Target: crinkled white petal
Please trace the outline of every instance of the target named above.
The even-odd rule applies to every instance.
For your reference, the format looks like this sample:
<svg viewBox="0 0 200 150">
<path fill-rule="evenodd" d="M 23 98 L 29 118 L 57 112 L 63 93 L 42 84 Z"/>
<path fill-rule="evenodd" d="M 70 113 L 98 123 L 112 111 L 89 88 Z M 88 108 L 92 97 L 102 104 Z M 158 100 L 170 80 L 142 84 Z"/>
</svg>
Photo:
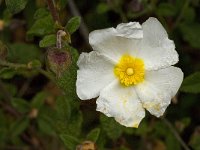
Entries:
<svg viewBox="0 0 200 150">
<path fill-rule="evenodd" d="M 131 53 L 135 55 L 136 55 L 138 48 L 137 46 L 140 40 L 141 35 L 137 34 L 138 36 L 138 38 L 135 34 L 135 39 L 129 37 L 132 35 L 129 35 L 128 30 L 123 25 L 119 25 L 117 29 L 113 28 L 109 28 L 100 30 L 96 30 L 90 33 L 89 36 L 89 42 L 91 46 L 92 46 L 94 50 L 99 52 L 102 54 L 103 54 L 116 63 L 118 62 L 122 55 Z M 139 30 L 137 26 L 133 26 L 135 27 L 135 30 Z M 129 32 L 132 33 L 134 29 L 133 29 Z M 123 30 L 122 28 L 123 26 Z"/>
<path fill-rule="evenodd" d="M 101 91 L 100 96 L 97 100 L 97 111 L 99 111 L 103 113 L 109 117 L 114 117 L 116 121 L 123 125 L 127 127 L 138 127 L 138 126 L 142 119 L 145 115 L 145 110 L 144 110 L 140 101 L 138 98 L 134 89 L 134 87 L 122 87 L 122 86 L 117 79 L 110 84 L 110 85 L 106 87 Z"/>
<path fill-rule="evenodd" d="M 167 33 L 159 21 L 155 18 L 150 17 L 147 21 L 142 24 L 143 32 L 143 39 L 141 40 L 138 52 L 138 57 L 142 58 L 144 61 L 146 70 L 157 70 L 159 69 L 168 67 L 177 63 L 178 61 L 178 55 L 175 49 L 175 46 L 173 41 L 168 39 L 168 37 Z"/>
<path fill-rule="evenodd" d="M 178 90 L 183 80 L 183 73 L 180 68 L 174 67 L 170 67 L 166 68 L 155 71 L 147 71 L 145 75 L 145 81 L 137 85 L 136 86 L 136 91 L 142 103 L 144 108 L 145 108 L 152 114 L 158 117 L 162 116 L 166 109 L 170 103 L 172 98 L 174 97 Z"/>
<path fill-rule="evenodd" d="M 76 90 L 77 92 L 78 97 L 83 100 L 85 99 L 89 99 L 97 97 L 102 89 L 115 79 L 113 72 L 113 66 L 114 66 L 107 58 L 95 51 L 93 51 L 89 53 L 83 53 L 81 54 L 77 63 L 79 69 L 77 72 Z"/>
<path fill-rule="evenodd" d="M 118 25 L 117 26 L 116 28 L 117 34 L 115 35 L 127 38 L 134 38 L 138 39 L 143 38 L 143 33 L 141 25 L 137 22 L 130 22 L 128 23 L 122 23 Z"/>
</svg>

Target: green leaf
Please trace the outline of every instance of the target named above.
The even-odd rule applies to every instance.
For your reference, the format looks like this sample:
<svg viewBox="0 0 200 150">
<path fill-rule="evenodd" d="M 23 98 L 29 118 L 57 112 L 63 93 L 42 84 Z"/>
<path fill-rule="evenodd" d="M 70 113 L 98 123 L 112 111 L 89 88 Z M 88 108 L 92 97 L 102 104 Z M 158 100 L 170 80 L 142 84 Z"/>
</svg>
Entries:
<svg viewBox="0 0 200 150">
<path fill-rule="evenodd" d="M 184 92 L 198 94 L 196 93 L 200 93 L 200 72 L 197 72 L 185 78 L 182 85 L 180 90 Z"/>
<path fill-rule="evenodd" d="M 45 134 L 50 135 L 55 135 L 55 129 L 53 125 L 52 124 L 52 119 L 47 115 L 49 114 L 40 114 L 37 120 L 38 125 L 39 129 L 39 130 Z"/>
<path fill-rule="evenodd" d="M 80 142 L 77 138 L 70 135 L 65 134 L 61 134 L 60 137 L 65 145 L 69 150 L 75 150 L 77 145 L 81 143 Z"/>
<path fill-rule="evenodd" d="M 40 41 L 39 46 L 42 47 L 48 47 L 52 46 L 56 44 L 56 35 L 54 34 L 50 34 L 52 35 L 48 35 L 46 36 Z"/>
<path fill-rule="evenodd" d="M 180 144 L 179 143 L 172 133 L 171 132 L 168 132 L 167 136 L 166 134 L 166 141 L 167 149 L 170 150 L 181 150 Z"/>
<path fill-rule="evenodd" d="M 66 121 L 70 119 L 71 113 L 70 101 L 70 97 L 69 97 L 65 95 L 66 96 L 59 96 L 56 101 L 56 108 L 57 114 L 61 120 L 62 120 Z"/>
<path fill-rule="evenodd" d="M 31 105 L 32 108 L 35 108 L 40 109 L 44 102 L 46 97 L 47 97 L 47 93 L 42 91 L 42 92 L 37 93 L 32 100 Z"/>
<path fill-rule="evenodd" d="M 200 35 L 200 24 L 198 23 L 189 24 L 183 23 L 185 24 L 181 24 L 179 27 L 182 33 L 182 35 L 185 41 L 187 41 L 192 47 L 196 48 L 200 48 L 200 39 L 198 35 Z"/>
<path fill-rule="evenodd" d="M 98 138 L 100 133 L 100 129 L 98 128 L 94 128 L 96 129 L 91 130 L 87 136 L 86 139 L 91 141 L 96 142 Z"/>
<path fill-rule="evenodd" d="M 26 4 L 27 4 L 28 0 L 5 0 L 8 10 L 12 13 L 14 13 L 12 14 L 18 13 L 25 8 Z"/>
<path fill-rule="evenodd" d="M 35 59 L 36 59 L 40 60 L 42 55 L 41 51 L 34 45 L 30 44 L 18 43 L 16 43 L 9 46 L 8 60 L 8 61 L 12 62 L 21 63 L 27 63 Z"/>
<path fill-rule="evenodd" d="M 39 19 L 43 19 L 42 18 L 49 15 L 49 11 L 48 13 L 47 9 L 43 8 L 40 8 L 35 12 L 34 17 L 35 20 Z"/>
<path fill-rule="evenodd" d="M 68 22 L 65 27 L 65 30 L 69 32 L 71 34 L 75 32 L 79 27 L 81 22 L 81 18 L 78 16 L 71 18 Z"/>
<path fill-rule="evenodd" d="M 19 135 L 25 131 L 29 124 L 29 119 L 27 118 L 24 118 L 20 119 L 15 122 L 11 125 L 11 131 L 10 129 L 11 135 L 11 136 L 15 137 Z"/>
<path fill-rule="evenodd" d="M 120 137 L 123 131 L 122 130 L 122 126 L 120 126 L 120 124 L 116 122 L 113 118 L 110 118 L 104 115 L 101 115 L 100 117 L 100 121 L 103 129 L 111 139 L 115 140 Z"/>
<path fill-rule="evenodd" d="M 177 12 L 177 7 L 176 9 L 175 5 L 168 3 L 163 3 L 159 4 L 159 5 L 157 9 L 157 13 L 160 15 L 165 16 L 175 16 Z"/>
<path fill-rule="evenodd" d="M 28 112 L 30 110 L 30 106 L 28 102 L 25 100 L 21 98 L 13 98 L 11 102 L 13 107 L 15 107 L 19 112 L 24 113 Z"/>
<path fill-rule="evenodd" d="M 16 71 L 11 68 L 2 68 L 0 71 L 0 78 L 5 79 L 10 79 L 14 77 L 16 73 Z"/>
<path fill-rule="evenodd" d="M 42 36 L 48 34 L 55 33 L 54 24 L 54 22 L 51 16 L 52 15 L 47 15 L 49 16 L 43 17 L 41 18 L 36 20 L 32 27 L 31 27 L 27 33 L 30 36 Z"/>
<path fill-rule="evenodd" d="M 97 13 L 101 14 L 105 13 L 110 10 L 110 8 L 108 4 L 106 3 L 99 3 L 97 7 Z"/>
</svg>

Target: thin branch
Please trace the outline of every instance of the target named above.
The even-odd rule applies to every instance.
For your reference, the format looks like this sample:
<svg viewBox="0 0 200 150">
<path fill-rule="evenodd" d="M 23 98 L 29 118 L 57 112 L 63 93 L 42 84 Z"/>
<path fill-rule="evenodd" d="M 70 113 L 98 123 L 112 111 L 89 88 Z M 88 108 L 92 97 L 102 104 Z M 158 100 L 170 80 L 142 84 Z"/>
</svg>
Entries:
<svg viewBox="0 0 200 150">
<path fill-rule="evenodd" d="M 50 11 L 52 16 L 54 20 L 54 21 L 59 23 L 60 21 L 59 14 L 58 16 L 57 9 L 56 10 L 55 6 L 53 2 L 53 0 L 46 0 Z"/>
<path fill-rule="evenodd" d="M 190 149 L 187 145 L 182 139 L 178 133 L 174 128 L 172 124 L 165 118 L 163 117 L 162 119 L 163 121 L 169 128 L 175 137 L 179 142 L 185 150 L 190 150 Z"/>
<path fill-rule="evenodd" d="M 82 20 L 81 21 L 80 28 L 80 32 L 85 41 L 90 48 L 92 49 L 90 45 L 88 44 L 89 42 L 88 38 L 89 34 L 89 31 L 84 21 L 82 16 L 81 15 L 81 14 L 78 9 L 74 1 L 72 0 L 68 0 L 69 8 L 73 16 L 80 16 Z"/>
</svg>

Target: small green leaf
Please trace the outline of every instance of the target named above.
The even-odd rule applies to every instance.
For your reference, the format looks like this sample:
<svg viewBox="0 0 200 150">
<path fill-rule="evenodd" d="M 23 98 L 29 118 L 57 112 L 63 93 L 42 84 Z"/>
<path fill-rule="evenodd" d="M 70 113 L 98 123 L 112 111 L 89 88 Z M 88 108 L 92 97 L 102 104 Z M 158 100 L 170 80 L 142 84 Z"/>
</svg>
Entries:
<svg viewBox="0 0 200 150">
<path fill-rule="evenodd" d="M 52 124 L 52 121 L 51 120 L 53 119 L 49 118 L 50 117 L 46 114 L 41 114 L 43 115 L 40 114 L 37 120 L 38 126 L 40 131 L 44 133 L 44 134 L 51 135 L 55 135 L 55 129 Z"/>
<path fill-rule="evenodd" d="M 101 14 L 105 13 L 110 10 L 110 8 L 108 4 L 106 3 L 99 3 L 97 7 L 97 13 Z"/>
<path fill-rule="evenodd" d="M 13 98 L 11 102 L 13 107 L 15 107 L 19 112 L 24 113 L 28 112 L 30 108 L 30 107 L 29 103 L 25 100 L 20 98 Z"/>
<path fill-rule="evenodd" d="M 47 93 L 42 91 L 42 92 L 37 93 L 35 97 L 33 98 L 31 103 L 31 107 L 34 108 L 40 109 L 44 102 L 46 97 L 47 97 Z"/>
<path fill-rule="evenodd" d="M 59 96 L 56 101 L 56 110 L 59 118 L 62 120 L 66 121 L 70 119 L 71 113 L 70 101 L 70 97 L 66 96 Z"/>
<path fill-rule="evenodd" d="M 30 36 L 42 36 L 48 34 L 55 33 L 54 24 L 54 22 L 51 16 L 52 15 L 48 15 L 48 16 L 40 18 L 41 19 L 36 20 L 32 27 L 31 27 L 27 33 Z"/>
<path fill-rule="evenodd" d="M 108 137 L 110 137 L 110 138 L 115 140 L 116 139 L 120 137 L 123 131 L 122 130 L 122 126 L 119 125 L 121 124 L 119 124 L 112 118 L 108 118 L 107 116 L 103 115 L 101 115 L 100 119 L 103 130 L 107 133 Z"/>
<path fill-rule="evenodd" d="M 185 78 L 182 85 L 180 90 L 184 92 L 198 94 L 196 93 L 200 93 L 200 72 L 197 72 Z"/>
<path fill-rule="evenodd" d="M 77 138 L 70 135 L 65 134 L 61 134 L 60 137 L 65 145 L 69 150 L 75 150 L 77 145 L 81 143 L 80 142 Z"/>
<path fill-rule="evenodd" d="M 54 34 L 50 34 L 52 35 L 48 35 L 46 36 L 40 41 L 39 46 L 42 47 L 48 47 L 52 46 L 56 44 L 56 35 Z"/>
<path fill-rule="evenodd" d="M 16 73 L 16 71 L 11 68 L 2 68 L 0 71 L 0 78 L 5 79 L 10 79 L 14 77 Z"/>
<path fill-rule="evenodd" d="M 100 133 L 100 129 L 98 128 L 94 128 L 96 129 L 91 130 L 87 136 L 86 139 L 91 141 L 96 142 L 98 139 Z"/>
<path fill-rule="evenodd" d="M 17 43 L 13 44 L 9 46 L 8 59 L 10 62 L 23 63 L 27 63 L 35 59 L 36 59 L 40 60 L 42 55 L 41 51 L 36 46 L 31 44 L 30 44 Z"/>
<path fill-rule="evenodd" d="M 26 130 L 27 126 L 28 128 L 29 123 L 29 119 L 27 118 L 24 118 L 20 119 L 15 122 L 11 125 L 11 130 L 10 131 L 12 136 L 15 137 L 19 135 L 25 130 Z"/>
<path fill-rule="evenodd" d="M 49 12 L 44 8 L 40 8 L 35 12 L 34 17 L 34 19 L 37 19 L 35 20 L 40 19 L 44 17 L 49 15 Z"/>
<path fill-rule="evenodd" d="M 9 11 L 14 14 L 17 13 L 18 13 L 25 8 L 26 4 L 27 4 L 28 0 L 5 0 L 7 6 Z"/>
<path fill-rule="evenodd" d="M 81 22 L 81 18 L 78 16 L 71 18 L 68 22 L 65 27 L 65 30 L 69 32 L 71 34 L 75 32 L 79 27 Z"/>
</svg>

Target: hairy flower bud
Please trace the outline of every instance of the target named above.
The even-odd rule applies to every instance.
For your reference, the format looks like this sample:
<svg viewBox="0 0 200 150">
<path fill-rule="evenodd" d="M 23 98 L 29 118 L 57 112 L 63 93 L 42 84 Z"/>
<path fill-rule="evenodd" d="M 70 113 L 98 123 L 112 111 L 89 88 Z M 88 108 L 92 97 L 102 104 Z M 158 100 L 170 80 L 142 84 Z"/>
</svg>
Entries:
<svg viewBox="0 0 200 150">
<path fill-rule="evenodd" d="M 0 20 L 0 30 L 1 32 L 4 28 L 5 24 L 3 20 Z"/>
<path fill-rule="evenodd" d="M 50 70 L 56 74 L 58 78 L 61 74 L 69 67 L 72 62 L 71 60 L 71 56 L 69 52 L 65 50 L 56 48 L 52 48 L 48 50 L 47 57 L 47 62 Z"/>
</svg>

